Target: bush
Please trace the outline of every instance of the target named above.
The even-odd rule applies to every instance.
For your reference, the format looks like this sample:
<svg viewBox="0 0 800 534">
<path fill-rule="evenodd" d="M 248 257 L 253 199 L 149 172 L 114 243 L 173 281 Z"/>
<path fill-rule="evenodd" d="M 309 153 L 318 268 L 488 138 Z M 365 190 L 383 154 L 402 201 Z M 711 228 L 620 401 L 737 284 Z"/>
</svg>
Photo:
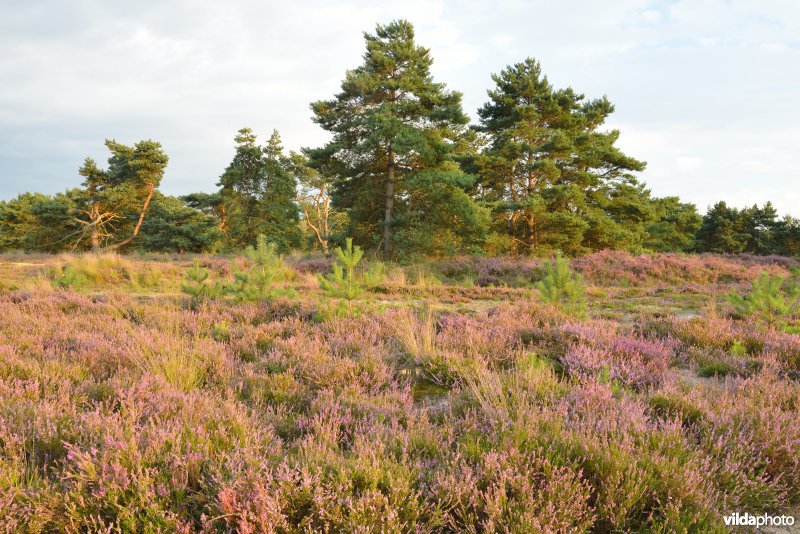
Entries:
<svg viewBox="0 0 800 534">
<path fill-rule="evenodd" d="M 295 270 L 301 273 L 328 274 L 332 271 L 332 262 L 330 258 L 323 256 L 308 256 L 294 260 L 292 264 Z"/>
</svg>

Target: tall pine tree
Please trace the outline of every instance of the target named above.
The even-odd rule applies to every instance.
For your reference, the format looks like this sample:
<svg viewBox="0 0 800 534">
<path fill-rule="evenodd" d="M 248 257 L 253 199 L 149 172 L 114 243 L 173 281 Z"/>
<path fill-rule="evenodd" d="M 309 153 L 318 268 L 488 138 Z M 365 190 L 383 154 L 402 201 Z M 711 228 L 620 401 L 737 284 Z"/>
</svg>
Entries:
<svg viewBox="0 0 800 534">
<path fill-rule="evenodd" d="M 727 205 L 723 200 L 713 206 L 703 217 L 702 224 L 697 233 L 695 244 L 695 249 L 700 252 L 725 253 L 738 253 L 746 251 L 749 236 L 743 224 L 743 219 L 740 211 Z"/>
<path fill-rule="evenodd" d="M 702 218 L 698 213 L 694 204 L 680 202 L 679 197 L 670 197 L 656 198 L 651 201 L 658 219 L 646 227 L 647 237 L 644 244 L 645 248 L 658 252 L 686 252 L 692 248 L 695 236 L 702 223 Z"/>
<path fill-rule="evenodd" d="M 468 119 L 462 111 L 460 93 L 448 91 L 443 84 L 434 82 L 430 72 L 432 60 L 429 50 L 415 43 L 413 26 L 407 21 L 399 20 L 386 25 L 378 25 L 374 34 L 365 34 L 366 48 L 362 65 L 347 72 L 339 93 L 331 100 L 319 101 L 312 104 L 315 122 L 334 135 L 331 142 L 323 148 L 311 153 L 312 159 L 334 158 L 345 168 L 334 190 L 334 204 L 348 209 L 351 233 L 361 245 L 383 246 L 384 254 L 391 257 L 396 251 L 438 253 L 456 252 L 480 241 L 486 229 L 487 214 L 476 205 L 464 190 L 472 185 L 473 178 L 463 173 L 453 158 Z"/>
<path fill-rule="evenodd" d="M 487 134 L 489 146 L 474 162 L 481 176 L 482 199 L 494 206 L 495 230 L 507 232 L 513 240 L 516 252 L 527 253 L 558 249 L 574 254 L 589 249 L 640 245 L 644 237 L 643 224 L 653 218 L 645 200 L 648 195 L 629 173 L 643 170 L 646 164 L 623 154 L 615 145 L 620 132 L 598 130 L 615 108 L 606 98 L 588 101 L 570 88 L 556 90 L 542 74 L 539 62 L 529 58 L 492 76 L 495 86 L 489 92 L 489 100 L 478 112 L 480 119 L 479 130 Z M 637 196 L 643 201 L 630 202 Z"/>
</svg>

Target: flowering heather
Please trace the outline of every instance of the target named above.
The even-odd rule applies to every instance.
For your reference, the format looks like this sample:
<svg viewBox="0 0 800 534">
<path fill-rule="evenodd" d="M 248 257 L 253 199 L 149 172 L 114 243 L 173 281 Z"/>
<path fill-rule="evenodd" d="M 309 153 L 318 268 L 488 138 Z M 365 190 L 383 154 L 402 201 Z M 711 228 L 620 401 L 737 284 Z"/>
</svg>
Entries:
<svg viewBox="0 0 800 534">
<path fill-rule="evenodd" d="M 442 262 L 439 268 L 444 276 L 453 280 L 472 279 L 477 286 L 515 286 L 528 284 L 539 277 L 540 260 L 520 258 L 486 257 L 470 256 L 452 259 Z"/>
<path fill-rule="evenodd" d="M 333 259 L 323 256 L 308 256 L 289 260 L 290 264 L 299 272 L 304 273 L 310 273 L 326 275 L 332 272 Z"/>
<path fill-rule="evenodd" d="M 220 296 L 192 307 L 185 296 L 165 288 L 138 294 L 129 284 L 61 289 L 46 281 L 0 292 L 0 531 L 13 532 L 632 532 L 725 532 L 723 517 L 733 512 L 786 512 L 797 507 L 800 494 L 800 336 L 697 309 L 689 321 L 665 306 L 655 315 L 625 293 L 607 265 L 623 266 L 636 283 L 662 285 L 696 283 L 707 300 L 719 294 L 717 285 L 748 280 L 752 268 L 784 269 L 788 262 L 731 257 L 662 255 L 661 261 L 601 252 L 572 262 L 599 290 L 588 301 L 587 320 L 579 320 L 536 300 L 535 293 L 523 288 L 470 288 L 442 283 L 410 289 L 393 282 L 357 301 L 358 313 L 325 319 L 319 312 L 331 303 L 318 287 L 297 275 L 287 282 L 299 295 L 247 303 Z M 235 270 L 225 258 L 199 258 L 218 275 Z M 609 320 L 604 311 L 625 306 L 626 321 Z M 194 261 L 172 260 L 161 272 L 188 268 Z M 515 263 L 505 258 L 499 276 L 509 280 Z M 534 267 L 523 261 L 517 271 L 532 275 Z M 674 292 L 687 309 L 697 302 Z M 134 271 L 139 260 L 124 259 Z"/>
<path fill-rule="evenodd" d="M 613 251 L 609 250 L 594 253 L 574 259 L 571 266 L 584 275 L 589 282 L 604 285 L 629 285 L 634 286 L 652 283 L 675 285 L 689 282 L 701 284 L 720 284 L 753 281 L 762 270 L 775 274 L 787 275 L 790 268 L 798 265 L 797 260 L 775 257 L 763 257 L 745 256 L 743 260 L 735 256 L 701 255 L 688 255 L 669 253 L 635 256 L 623 251 Z"/>
</svg>

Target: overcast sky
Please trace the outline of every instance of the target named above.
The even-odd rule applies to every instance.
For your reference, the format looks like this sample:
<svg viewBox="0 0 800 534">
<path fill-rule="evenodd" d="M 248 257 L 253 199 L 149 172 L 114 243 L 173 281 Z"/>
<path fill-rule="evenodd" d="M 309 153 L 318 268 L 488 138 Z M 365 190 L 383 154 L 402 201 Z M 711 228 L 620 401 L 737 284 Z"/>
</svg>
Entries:
<svg viewBox="0 0 800 534">
<path fill-rule="evenodd" d="M 569 86 L 591 98 L 607 95 L 617 108 L 608 125 L 621 130 L 620 147 L 630 155 L 649 163 L 641 177 L 656 195 L 677 195 L 704 210 L 719 198 L 740 206 L 772 200 L 781 213 L 800 214 L 800 4 L 794 0 L 566 1 L 404 1 L 298 2 L 181 0 L 175 1 L 0 1 L 0 200 L 31 190 L 53 193 L 81 183 L 76 171 L 87 155 L 105 163 L 105 137 L 129 144 L 148 137 L 161 142 L 171 159 L 161 190 L 171 194 L 211 190 L 232 156 L 235 130 L 248 125 L 264 139 L 278 128 L 288 149 L 322 144 L 327 136 L 310 119 L 309 103 L 335 94 L 346 69 L 359 65 L 364 47 L 362 33 L 398 17 L 414 22 L 419 43 L 432 49 L 434 78 L 463 93 L 465 110 L 472 116 L 485 100 L 491 74 L 528 56 L 537 58 L 555 87 Z"/>
</svg>

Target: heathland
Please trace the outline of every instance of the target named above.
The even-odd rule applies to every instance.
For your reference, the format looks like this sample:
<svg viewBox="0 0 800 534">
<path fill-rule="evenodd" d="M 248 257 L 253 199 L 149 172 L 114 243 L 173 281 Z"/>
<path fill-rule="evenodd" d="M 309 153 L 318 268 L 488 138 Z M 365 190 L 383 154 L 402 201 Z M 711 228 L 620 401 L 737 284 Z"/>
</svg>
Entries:
<svg viewBox="0 0 800 534">
<path fill-rule="evenodd" d="M 327 143 L 286 154 L 277 130 L 262 144 L 252 129 L 239 129 L 228 167 L 208 170 L 218 189 L 175 197 L 160 191 L 169 159 L 162 144 L 146 139 L 129 145 L 107 138 L 108 165 L 87 158 L 61 194 L 24 193 L 0 203 L 0 528 L 11 532 L 722 532 L 730 514 L 796 513 L 800 489 L 800 219 L 779 215 L 772 203 L 737 208 L 720 201 L 704 213 L 676 196 L 655 197 L 640 176 L 647 164 L 618 148 L 619 131 L 605 129 L 613 103 L 552 85 L 538 61 L 529 57 L 497 71 L 474 125 L 462 107 L 462 95 L 432 77 L 432 51 L 416 43 L 413 25 L 399 19 L 365 34 L 362 63 L 345 72 L 339 93 L 311 104 L 312 120 L 326 132 Z"/>
<path fill-rule="evenodd" d="M 800 337 L 798 333 L 798 260 L 776 257 L 661 254 L 636 256 L 625 252 L 600 252 L 567 260 L 460 257 L 401 265 L 358 258 L 360 250 L 346 247 L 334 261 L 321 256 L 279 256 L 263 242 L 243 255 L 0 255 L 0 525 L 3 531 L 242 532 L 404 532 L 504 531 L 508 532 L 725 531 L 723 516 L 732 513 L 783 513 L 795 509 L 800 491 Z"/>
</svg>

